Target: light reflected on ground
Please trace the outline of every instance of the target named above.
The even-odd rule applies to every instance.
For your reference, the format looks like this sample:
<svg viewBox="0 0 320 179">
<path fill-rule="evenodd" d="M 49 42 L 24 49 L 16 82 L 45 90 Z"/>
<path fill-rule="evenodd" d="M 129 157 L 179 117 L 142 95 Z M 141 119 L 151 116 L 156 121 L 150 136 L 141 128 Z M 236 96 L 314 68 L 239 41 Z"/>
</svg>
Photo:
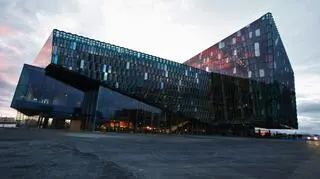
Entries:
<svg viewBox="0 0 320 179">
<path fill-rule="evenodd" d="M 320 149 L 320 141 L 306 141 L 306 142 L 310 148 L 316 148 Z"/>
</svg>

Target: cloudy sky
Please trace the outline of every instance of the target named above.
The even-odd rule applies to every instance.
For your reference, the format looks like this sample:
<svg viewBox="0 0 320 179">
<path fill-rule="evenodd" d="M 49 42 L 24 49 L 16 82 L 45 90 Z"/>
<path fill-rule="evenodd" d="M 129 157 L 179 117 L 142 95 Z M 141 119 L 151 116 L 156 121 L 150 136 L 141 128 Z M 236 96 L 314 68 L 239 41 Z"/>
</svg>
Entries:
<svg viewBox="0 0 320 179">
<path fill-rule="evenodd" d="M 48 37 L 53 28 L 59 29 L 86 36 L 155 55 L 179 62 L 184 62 L 197 53 L 243 27 L 267 12 L 271 12 L 273 15 L 295 72 L 299 122 L 301 130 L 320 133 L 320 53 L 319 45 L 320 39 L 319 31 L 320 27 L 320 1 L 299 0 L 288 0 L 284 1 L 274 0 L 263 1 L 249 0 L 223 0 L 219 1 L 209 0 L 99 0 L 92 1 L 80 0 L 0 0 L 0 116 L 15 116 L 16 112 L 9 107 L 23 63 L 31 63 Z"/>
</svg>

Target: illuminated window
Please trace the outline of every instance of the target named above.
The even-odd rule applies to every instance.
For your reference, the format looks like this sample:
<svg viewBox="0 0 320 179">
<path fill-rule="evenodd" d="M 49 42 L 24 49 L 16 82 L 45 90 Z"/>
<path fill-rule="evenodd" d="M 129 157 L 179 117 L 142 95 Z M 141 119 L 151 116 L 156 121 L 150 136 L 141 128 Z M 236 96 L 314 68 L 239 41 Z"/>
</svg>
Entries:
<svg viewBox="0 0 320 179">
<path fill-rule="evenodd" d="M 221 54 L 219 52 L 218 54 L 218 58 L 220 61 L 221 57 Z"/>
<path fill-rule="evenodd" d="M 264 69 L 259 69 L 259 73 L 260 77 L 264 77 L 265 75 Z"/>
<path fill-rule="evenodd" d="M 249 38 L 252 38 L 252 32 L 249 32 Z"/>
<path fill-rule="evenodd" d="M 257 57 L 261 56 L 260 55 L 259 43 L 257 41 L 255 44 L 254 42 L 255 56 Z"/>
<path fill-rule="evenodd" d="M 233 69 L 233 74 L 236 74 L 236 70 L 237 71 L 235 66 Z"/>
<path fill-rule="evenodd" d="M 232 44 L 236 44 L 236 38 L 234 36 L 232 39 Z"/>
<path fill-rule="evenodd" d="M 225 46 L 224 42 L 220 42 L 219 45 L 219 47 L 220 49 L 225 47 Z"/>
<path fill-rule="evenodd" d="M 279 35 L 275 41 L 275 45 L 277 45 L 279 40 Z"/>
<path fill-rule="evenodd" d="M 83 69 L 84 67 L 84 60 L 81 60 L 80 63 L 80 68 Z"/>
<path fill-rule="evenodd" d="M 252 75 L 252 71 L 249 70 L 248 73 L 248 78 L 251 78 Z"/>
<path fill-rule="evenodd" d="M 106 81 L 108 76 L 108 73 L 104 73 L 104 75 L 103 80 Z"/>
<path fill-rule="evenodd" d="M 56 64 L 58 64 L 58 55 L 54 55 L 53 59 L 53 63 Z"/>
<path fill-rule="evenodd" d="M 109 66 L 108 73 L 111 73 L 112 72 L 111 67 L 112 66 Z"/>
<path fill-rule="evenodd" d="M 127 62 L 126 65 L 126 69 L 129 69 L 130 67 L 130 62 Z"/>
<path fill-rule="evenodd" d="M 147 80 L 148 78 L 148 73 L 144 73 L 144 80 Z"/>
<path fill-rule="evenodd" d="M 71 49 L 75 50 L 76 48 L 76 42 L 71 42 Z"/>
<path fill-rule="evenodd" d="M 260 36 L 260 29 L 256 29 L 255 34 L 255 36 L 258 36 L 256 37 Z"/>
<path fill-rule="evenodd" d="M 237 55 L 237 51 L 238 50 L 234 49 L 233 54 L 235 57 Z"/>
<path fill-rule="evenodd" d="M 58 47 L 57 46 L 53 46 L 53 53 L 54 55 L 58 54 Z"/>
<path fill-rule="evenodd" d="M 103 66 L 102 72 L 106 72 L 106 67 L 107 67 L 105 63 Z"/>
</svg>

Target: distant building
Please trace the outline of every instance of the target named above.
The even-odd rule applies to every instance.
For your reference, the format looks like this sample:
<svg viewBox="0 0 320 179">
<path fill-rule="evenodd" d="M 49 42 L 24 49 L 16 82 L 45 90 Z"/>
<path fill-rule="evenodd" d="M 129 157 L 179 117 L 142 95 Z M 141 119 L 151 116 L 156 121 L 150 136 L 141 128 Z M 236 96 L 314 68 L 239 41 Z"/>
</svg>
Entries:
<svg viewBox="0 0 320 179">
<path fill-rule="evenodd" d="M 0 117 L 0 128 L 12 128 L 16 127 L 16 123 L 15 118 L 11 117 Z"/>
<path fill-rule="evenodd" d="M 0 117 L 0 123 L 10 123 L 15 122 L 15 118 L 11 117 Z"/>
<path fill-rule="evenodd" d="M 257 20 L 209 48 L 182 64 L 151 55 L 58 30 L 54 30 L 36 58 L 33 65 L 24 65 L 11 106 L 27 116 L 38 116 L 38 121 L 42 126 L 47 127 L 49 118 L 53 118 L 52 125 L 63 127 L 66 119 L 71 119 L 71 128 L 96 129 L 103 125 L 111 130 L 119 131 L 130 130 L 136 131 L 188 133 L 204 134 L 230 131 L 235 134 L 244 135 L 250 130 L 254 133 L 254 127 L 271 128 L 298 128 L 296 109 L 294 81 L 294 74 L 276 26 L 271 14 L 267 13 Z"/>
</svg>

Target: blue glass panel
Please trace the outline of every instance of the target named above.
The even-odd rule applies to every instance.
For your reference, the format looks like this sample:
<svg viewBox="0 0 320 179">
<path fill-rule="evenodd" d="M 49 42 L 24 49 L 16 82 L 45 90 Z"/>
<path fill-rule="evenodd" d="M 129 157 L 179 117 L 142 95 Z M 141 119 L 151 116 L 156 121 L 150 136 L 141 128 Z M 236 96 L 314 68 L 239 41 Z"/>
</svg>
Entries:
<svg viewBox="0 0 320 179">
<path fill-rule="evenodd" d="M 58 64 L 58 55 L 54 55 L 53 58 L 53 62 L 54 64 Z"/>
<path fill-rule="evenodd" d="M 76 107 L 80 107 L 83 96 L 83 92 L 45 75 L 44 69 L 28 65 L 24 65 L 15 93 L 12 103 L 12 107 L 19 110 L 20 108 L 24 110 L 33 111 L 38 114 L 45 109 L 47 109 L 47 112 L 58 114 L 71 115 Z M 28 79 L 28 83 L 24 82 Z"/>
</svg>

